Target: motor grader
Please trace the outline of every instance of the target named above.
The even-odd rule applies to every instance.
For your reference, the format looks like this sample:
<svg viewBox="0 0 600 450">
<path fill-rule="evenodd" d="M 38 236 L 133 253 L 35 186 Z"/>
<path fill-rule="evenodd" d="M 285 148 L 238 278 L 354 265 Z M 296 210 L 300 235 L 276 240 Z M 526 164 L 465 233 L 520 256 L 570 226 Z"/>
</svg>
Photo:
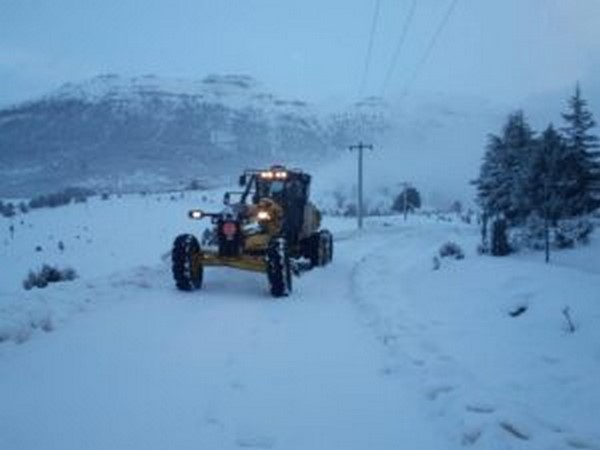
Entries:
<svg viewBox="0 0 600 450">
<path fill-rule="evenodd" d="M 241 191 L 224 193 L 224 208 L 221 212 L 209 213 L 196 209 L 189 211 L 188 216 L 192 219 L 211 219 L 212 227 L 206 230 L 201 240 L 190 234 L 179 235 L 174 241 L 172 251 L 172 272 L 177 288 L 184 291 L 192 291 L 202 288 L 204 267 L 220 266 L 262 273 L 266 273 L 271 295 L 276 298 L 286 296 L 292 291 L 292 277 L 312 268 L 324 266 L 331 262 L 333 255 L 333 242 L 331 233 L 321 228 L 321 213 L 309 200 L 311 176 L 299 170 L 289 170 L 282 166 L 274 166 L 266 170 L 247 170 L 240 176 L 239 183 Z"/>
</svg>

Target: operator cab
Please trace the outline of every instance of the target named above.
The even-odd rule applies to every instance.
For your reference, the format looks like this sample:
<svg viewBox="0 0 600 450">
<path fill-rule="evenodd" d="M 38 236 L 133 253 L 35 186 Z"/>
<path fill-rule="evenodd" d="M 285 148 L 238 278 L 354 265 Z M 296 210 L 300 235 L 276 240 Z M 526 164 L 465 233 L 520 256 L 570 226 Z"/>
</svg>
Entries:
<svg viewBox="0 0 600 450">
<path fill-rule="evenodd" d="M 242 196 L 242 202 L 245 203 L 247 197 L 251 195 L 252 204 L 256 204 L 263 198 L 268 198 L 274 200 L 283 208 L 285 220 L 282 225 L 284 234 L 293 242 L 297 241 L 304 222 L 304 211 L 310 195 L 310 175 L 298 170 L 289 170 L 282 166 L 273 166 L 269 169 L 260 171 L 249 171 L 240 177 L 240 184 L 246 188 Z"/>
</svg>

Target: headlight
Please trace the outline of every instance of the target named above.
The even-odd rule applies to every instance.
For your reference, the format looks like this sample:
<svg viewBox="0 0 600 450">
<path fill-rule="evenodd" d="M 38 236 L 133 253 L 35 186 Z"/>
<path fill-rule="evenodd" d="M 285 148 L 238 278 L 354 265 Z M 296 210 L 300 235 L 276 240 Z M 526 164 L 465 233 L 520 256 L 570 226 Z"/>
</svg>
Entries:
<svg viewBox="0 0 600 450">
<path fill-rule="evenodd" d="M 267 221 L 271 219 L 271 216 L 269 212 L 264 210 L 260 210 L 257 214 L 257 219 L 260 221 Z"/>
<path fill-rule="evenodd" d="M 203 210 L 190 210 L 188 213 L 188 217 L 195 220 L 198 220 L 203 218 L 204 214 L 202 211 Z"/>
<path fill-rule="evenodd" d="M 264 171 L 260 173 L 260 177 L 263 179 L 273 179 L 274 177 L 274 172 L 270 171 Z"/>
<path fill-rule="evenodd" d="M 276 171 L 274 174 L 275 178 L 278 179 L 286 179 L 288 175 L 286 171 Z"/>
</svg>

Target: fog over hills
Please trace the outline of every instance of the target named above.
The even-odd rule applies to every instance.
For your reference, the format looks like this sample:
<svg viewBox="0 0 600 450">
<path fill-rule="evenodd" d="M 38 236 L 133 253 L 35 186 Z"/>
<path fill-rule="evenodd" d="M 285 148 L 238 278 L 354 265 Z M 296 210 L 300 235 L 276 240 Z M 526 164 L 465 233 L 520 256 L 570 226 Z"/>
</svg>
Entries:
<svg viewBox="0 0 600 450">
<path fill-rule="evenodd" d="M 560 113 L 578 80 L 596 117 L 600 119 L 600 44 L 598 24 L 600 1 L 510 0 L 499 2 L 368 2 L 352 0 L 288 2 L 277 0 L 218 2 L 207 0 L 172 2 L 158 0 L 142 8 L 133 0 L 106 0 L 92 5 L 63 0 L 39 0 L 34 6 L 29 2 L 14 2 L 0 13 L 0 197 L 27 196 L 73 184 L 119 190 L 159 189 L 185 185 L 194 177 L 212 183 L 234 178 L 240 168 L 282 161 L 324 174 L 317 179 L 329 189 L 342 183 L 349 192 L 355 183 L 355 157 L 344 149 L 359 138 L 377 146 L 366 164 L 367 190 L 408 179 L 435 197 L 473 199 L 469 181 L 476 176 L 488 133 L 498 131 L 508 113 L 521 107 L 538 132 L 551 121 L 560 126 Z M 386 99 L 363 101 L 358 108 L 355 102 L 372 95 Z M 205 76 L 210 73 L 238 75 Z M 95 76 L 107 72 L 119 75 Z"/>
<path fill-rule="evenodd" d="M 343 192 L 349 197 L 356 187 L 356 156 L 347 151 L 347 146 L 361 140 L 374 144 L 376 149 L 365 158 L 366 191 L 374 197 L 404 181 L 411 182 L 423 192 L 426 202 L 442 206 L 456 199 L 472 202 L 474 192 L 468 182 L 477 176 L 488 133 L 500 131 L 506 115 L 521 107 L 539 132 L 551 121 L 560 126 L 560 115 L 572 90 L 567 89 L 524 99 L 521 103 L 505 104 L 473 97 L 440 93 L 405 99 L 384 101 L 373 96 L 353 105 L 309 103 L 297 98 L 287 99 L 274 95 L 251 76 L 243 75 L 210 75 L 200 79 L 172 79 L 153 76 L 125 77 L 112 74 L 66 84 L 44 96 L 0 110 L 0 191 L 3 197 L 28 197 L 72 186 L 87 187 L 101 191 L 150 191 L 185 187 L 195 180 L 206 186 L 231 184 L 243 168 L 263 166 L 277 162 L 301 167 L 315 173 L 315 188 L 322 192 Z M 586 81 L 581 87 L 598 119 L 600 101 L 596 85 Z"/>
</svg>

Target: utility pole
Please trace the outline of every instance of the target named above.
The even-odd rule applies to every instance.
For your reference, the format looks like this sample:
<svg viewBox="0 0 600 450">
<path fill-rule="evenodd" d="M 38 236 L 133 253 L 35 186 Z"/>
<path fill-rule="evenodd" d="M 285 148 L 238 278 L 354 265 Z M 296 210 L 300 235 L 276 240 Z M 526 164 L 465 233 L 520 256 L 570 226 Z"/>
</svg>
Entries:
<svg viewBox="0 0 600 450">
<path fill-rule="evenodd" d="M 358 199 L 357 212 L 358 228 L 362 230 L 363 222 L 363 212 L 364 214 L 363 205 L 363 150 L 365 149 L 374 150 L 372 145 L 363 144 L 361 140 L 357 145 L 349 145 L 349 151 L 358 150 Z"/>
<path fill-rule="evenodd" d="M 544 209 L 543 207 L 544 215 L 544 229 L 545 251 L 545 262 L 548 263 L 550 262 L 550 253 L 549 218 L 549 183 L 547 175 L 544 179 Z"/>
<path fill-rule="evenodd" d="M 559 217 L 555 211 L 551 213 L 551 200 L 558 195 L 560 195 L 560 190 L 567 188 L 569 186 L 562 182 L 557 182 L 551 183 L 547 174 L 546 173 L 544 180 L 543 187 L 544 203 L 543 208 L 545 252 L 545 262 L 549 264 L 550 260 L 551 243 L 550 240 L 550 229 L 551 223 L 556 226 L 556 222 Z"/>
</svg>

